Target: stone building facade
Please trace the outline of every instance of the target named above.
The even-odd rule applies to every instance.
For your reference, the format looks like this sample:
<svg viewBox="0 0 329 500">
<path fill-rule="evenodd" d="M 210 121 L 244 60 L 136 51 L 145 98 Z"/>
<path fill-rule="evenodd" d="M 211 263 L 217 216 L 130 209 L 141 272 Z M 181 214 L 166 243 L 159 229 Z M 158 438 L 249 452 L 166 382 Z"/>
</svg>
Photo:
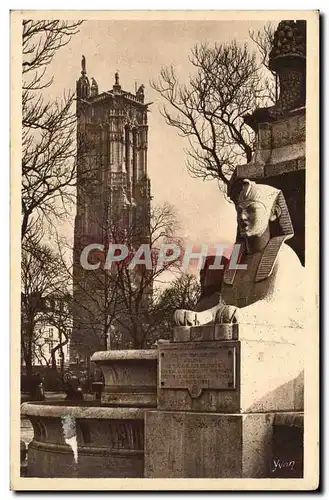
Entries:
<svg viewBox="0 0 329 500">
<path fill-rule="evenodd" d="M 76 84 L 77 100 L 76 108 L 77 122 L 77 207 L 74 234 L 74 260 L 73 281 L 74 313 L 70 355 L 71 361 L 88 357 L 98 350 L 104 350 L 108 345 L 109 316 L 115 293 L 112 289 L 104 270 L 92 271 L 84 269 L 81 265 L 80 259 L 83 248 L 92 243 L 104 244 L 105 252 L 110 243 L 124 243 L 134 250 L 141 244 L 149 242 L 150 210 L 150 182 L 147 173 L 148 128 L 147 119 L 148 105 L 144 101 L 144 85 L 139 86 L 135 94 L 124 91 L 119 82 L 119 74 L 115 73 L 115 81 L 111 90 L 100 92 L 94 77 L 90 82 L 86 72 L 86 62 L 83 55 L 81 75 Z"/>
</svg>

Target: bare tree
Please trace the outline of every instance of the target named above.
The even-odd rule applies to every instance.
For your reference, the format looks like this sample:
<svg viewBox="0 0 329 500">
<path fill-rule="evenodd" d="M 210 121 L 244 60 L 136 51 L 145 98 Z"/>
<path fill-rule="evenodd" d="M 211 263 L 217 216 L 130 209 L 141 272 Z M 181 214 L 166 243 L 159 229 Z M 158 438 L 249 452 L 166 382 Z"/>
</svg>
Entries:
<svg viewBox="0 0 329 500">
<path fill-rule="evenodd" d="M 59 293 L 53 293 L 47 302 L 47 308 L 43 318 L 44 321 L 47 325 L 55 327 L 57 332 L 57 338 L 54 339 L 54 344 L 51 349 L 50 355 L 51 363 L 51 368 L 56 371 L 57 369 L 56 355 L 59 351 L 61 373 L 63 379 L 64 373 L 64 353 L 63 349 L 69 342 L 72 329 L 72 296 L 64 285 Z"/>
<path fill-rule="evenodd" d="M 174 321 L 174 313 L 176 309 L 184 309 L 193 310 L 195 307 L 201 295 L 201 288 L 199 279 L 195 275 L 187 273 L 182 273 L 174 279 L 166 289 L 161 291 L 157 299 L 155 309 L 155 316 L 157 320 L 157 329 L 153 338 L 154 341 L 160 338 L 169 338 L 172 328 L 175 326 Z"/>
<path fill-rule="evenodd" d="M 98 241 L 104 245 L 104 251 L 91 251 L 87 260 L 91 263 L 100 263 L 99 268 L 94 270 L 83 269 L 80 262 L 75 263 L 75 267 L 67 264 L 63 239 L 58 240 L 62 261 L 66 266 L 68 276 L 72 279 L 75 272 L 74 287 L 74 301 L 75 317 L 79 319 L 81 334 L 84 338 L 84 346 L 86 351 L 91 346 L 99 345 L 99 349 L 106 349 L 110 344 L 112 348 L 142 348 L 146 346 L 148 339 L 156 328 L 158 320 L 154 316 L 155 307 L 154 289 L 162 280 L 164 271 L 170 270 L 174 272 L 178 267 L 179 257 L 157 269 L 157 263 L 162 243 L 170 243 L 181 244 L 180 239 L 176 236 L 179 230 L 178 218 L 173 207 L 166 203 L 164 205 L 152 207 L 150 215 L 150 226 L 147 230 L 147 238 L 143 240 L 140 234 L 136 233 L 136 227 L 140 227 L 138 221 L 130 225 L 124 225 L 120 218 L 114 217 L 109 220 L 105 217 L 93 220 L 91 217 L 89 223 L 96 222 L 98 228 L 103 235 L 102 239 Z M 128 256 L 121 262 L 113 263 L 110 269 L 104 268 L 107 253 L 111 245 L 116 243 L 125 244 L 129 251 Z M 143 264 L 137 264 L 132 270 L 129 265 L 139 247 L 135 241 L 144 241 L 148 255 L 141 256 L 141 260 L 145 259 L 145 264 L 150 257 L 152 264 L 150 268 Z M 96 241 L 91 239 L 84 241 L 83 247 Z M 70 251 L 69 244 L 65 246 Z"/>
<path fill-rule="evenodd" d="M 72 36 L 78 32 L 81 21 L 74 22 L 55 20 L 51 21 L 41 20 L 24 20 L 22 35 L 23 56 L 22 71 L 23 76 L 22 91 L 22 212 L 21 234 L 23 239 L 36 218 L 45 217 L 49 220 L 53 217 L 59 217 L 66 212 L 65 203 L 72 200 L 72 188 L 75 183 L 75 114 L 73 109 L 74 95 L 71 91 L 58 100 L 45 99 L 44 90 L 52 85 L 53 79 L 47 75 L 48 68 L 58 50 L 69 43 Z"/>
<path fill-rule="evenodd" d="M 41 324 L 35 328 L 33 339 L 33 363 L 38 362 L 38 364 L 43 365 L 49 367 L 50 359 L 49 355 L 46 355 L 46 349 L 49 345 L 45 336 L 45 333 L 43 329 Z"/>
<path fill-rule="evenodd" d="M 270 68 L 269 59 L 269 55 L 271 50 L 273 46 L 275 29 L 273 24 L 268 21 L 262 29 L 256 30 L 250 30 L 249 35 L 251 39 L 256 45 L 258 49 L 261 58 L 261 62 L 268 70 L 272 72 Z"/>
<path fill-rule="evenodd" d="M 265 105 L 271 97 L 268 91 L 272 74 L 264 75 L 264 65 L 258 62 L 256 54 L 251 52 L 247 45 L 240 46 L 235 41 L 228 44 L 198 44 L 191 50 L 190 61 L 194 73 L 189 76 L 188 84 L 180 83 L 173 67 L 161 69 L 159 80 L 151 82 L 151 86 L 159 93 L 169 106 L 162 109 L 162 113 L 168 124 L 178 129 L 180 135 L 188 139 L 189 147 L 186 152 L 188 156 L 187 167 L 192 175 L 203 179 L 214 178 L 219 180 L 224 190 L 236 165 L 250 161 L 254 150 L 254 131 L 244 123 L 244 116 L 252 112 L 259 105 Z"/>
<path fill-rule="evenodd" d="M 58 296 L 62 294 L 67 285 L 67 277 L 63 274 L 59 258 L 48 246 L 30 241 L 29 246 L 27 243 L 22 251 L 21 278 L 21 346 L 26 369 L 28 375 L 32 375 L 32 369 L 33 357 L 35 350 L 35 345 L 39 343 L 39 327 L 44 324 L 46 314 L 49 314 L 49 301 L 54 295 Z"/>
<path fill-rule="evenodd" d="M 174 207 L 166 202 L 162 205 L 152 207 L 150 218 L 150 224 L 149 241 L 150 255 L 144 255 L 145 263 L 149 260 L 153 266 L 148 267 L 142 264 L 138 265 L 135 270 L 130 270 L 128 265 L 118 266 L 117 278 L 118 282 L 118 292 L 122 306 L 114 318 L 114 325 L 121 333 L 121 344 L 129 348 L 142 349 L 148 347 L 153 341 L 154 335 L 158 328 L 160 317 L 160 310 L 157 304 L 157 288 L 162 281 L 164 272 L 169 271 L 174 273 L 179 272 L 181 259 L 179 255 L 162 266 L 158 266 L 162 244 L 174 244 L 181 248 L 183 243 L 177 236 L 180 226 Z"/>
<path fill-rule="evenodd" d="M 272 74 L 275 81 L 275 86 L 272 80 L 266 80 L 268 81 L 263 83 L 268 84 L 268 91 L 270 99 L 274 102 L 278 99 L 279 89 L 279 82 L 277 74 L 270 68 L 269 60 L 269 56 L 274 42 L 274 37 L 275 29 L 272 23 L 268 22 L 262 30 L 251 30 L 249 33 L 251 40 L 256 44 L 261 61 L 262 65 Z"/>
</svg>

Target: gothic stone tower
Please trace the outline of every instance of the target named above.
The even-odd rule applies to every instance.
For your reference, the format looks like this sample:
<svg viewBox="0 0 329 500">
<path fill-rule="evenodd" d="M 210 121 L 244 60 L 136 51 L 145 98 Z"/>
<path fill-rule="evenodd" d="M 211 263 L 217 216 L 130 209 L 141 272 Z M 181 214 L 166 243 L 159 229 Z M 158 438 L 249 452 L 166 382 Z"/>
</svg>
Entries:
<svg viewBox="0 0 329 500">
<path fill-rule="evenodd" d="M 133 249 L 149 241 L 150 211 L 150 181 L 147 175 L 147 146 L 148 132 L 147 117 L 148 105 L 144 103 L 144 85 L 140 86 L 135 94 L 124 91 L 119 83 L 119 74 L 115 73 L 115 82 L 111 90 L 99 93 L 96 81 L 92 78 L 90 83 L 86 73 L 86 60 L 82 55 L 82 72 L 76 86 L 77 94 L 76 114 L 77 118 L 77 208 L 74 235 L 74 252 L 73 287 L 74 307 L 73 328 L 70 351 L 71 362 L 88 357 L 94 352 L 106 349 L 106 333 L 104 329 L 106 315 L 110 313 L 109 291 L 104 288 L 104 271 L 92 271 L 84 269 L 81 265 L 80 258 L 83 248 L 92 243 L 100 243 L 105 246 L 112 242 L 128 243 Z"/>
</svg>

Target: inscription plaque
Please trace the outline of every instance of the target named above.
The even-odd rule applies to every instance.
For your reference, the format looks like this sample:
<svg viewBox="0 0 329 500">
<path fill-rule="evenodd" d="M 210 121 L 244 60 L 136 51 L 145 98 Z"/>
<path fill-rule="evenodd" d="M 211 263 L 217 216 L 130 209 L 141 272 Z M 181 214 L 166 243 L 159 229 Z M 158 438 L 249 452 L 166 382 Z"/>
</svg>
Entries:
<svg viewBox="0 0 329 500">
<path fill-rule="evenodd" d="M 236 383 L 236 352 L 235 347 L 224 347 L 204 349 L 176 349 L 160 350 L 159 365 L 159 375 L 160 387 L 164 389 L 188 389 L 192 397 L 198 397 L 204 389 L 231 390 L 235 389 Z"/>
</svg>

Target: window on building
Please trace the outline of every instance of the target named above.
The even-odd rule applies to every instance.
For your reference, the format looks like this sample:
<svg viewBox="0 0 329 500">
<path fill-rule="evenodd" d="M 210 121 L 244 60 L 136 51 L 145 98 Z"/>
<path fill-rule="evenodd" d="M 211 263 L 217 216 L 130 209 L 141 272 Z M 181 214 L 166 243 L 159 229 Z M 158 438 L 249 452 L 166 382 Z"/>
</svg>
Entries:
<svg viewBox="0 0 329 500">
<path fill-rule="evenodd" d="M 53 338 L 53 328 L 49 328 L 49 338 Z"/>
</svg>

